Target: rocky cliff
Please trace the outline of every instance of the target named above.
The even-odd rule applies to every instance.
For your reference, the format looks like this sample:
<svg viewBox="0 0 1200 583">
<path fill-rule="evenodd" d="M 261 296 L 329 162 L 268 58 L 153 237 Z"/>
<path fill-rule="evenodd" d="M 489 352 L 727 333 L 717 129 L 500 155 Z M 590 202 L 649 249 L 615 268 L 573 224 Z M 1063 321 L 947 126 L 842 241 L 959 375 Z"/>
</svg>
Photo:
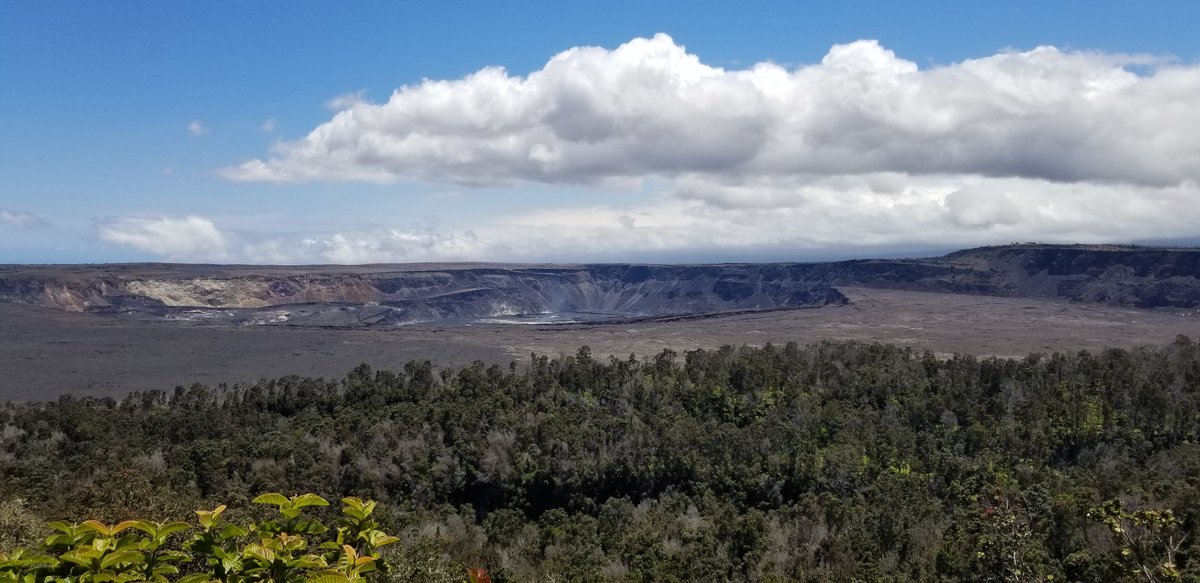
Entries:
<svg viewBox="0 0 1200 583">
<path fill-rule="evenodd" d="M 0 270 L 0 301 L 30 303 L 70 310 L 220 322 L 325 325 L 398 324 L 437 321 L 472 321 L 501 318 L 526 318 L 530 321 L 565 321 L 656 318 L 741 311 L 812 307 L 846 303 L 845 296 L 827 284 L 802 281 L 759 266 L 672 266 L 602 265 L 575 267 L 434 267 L 427 266 L 291 269 L 206 266 L 155 266 L 61 270 L 53 267 L 16 267 Z"/>
<path fill-rule="evenodd" d="M 1110 246 L 1017 245 L 966 250 L 935 258 L 802 263 L 699 265 L 442 265 L 270 267 L 149 264 L 94 266 L 0 266 L 0 301 L 35 304 L 70 310 L 149 317 L 255 324 L 357 325 L 498 319 L 538 322 L 657 318 L 745 311 L 816 307 L 847 302 L 837 286 L 854 286 L 1068 300 L 1140 307 L 1200 308 L 1200 250 Z"/>
</svg>

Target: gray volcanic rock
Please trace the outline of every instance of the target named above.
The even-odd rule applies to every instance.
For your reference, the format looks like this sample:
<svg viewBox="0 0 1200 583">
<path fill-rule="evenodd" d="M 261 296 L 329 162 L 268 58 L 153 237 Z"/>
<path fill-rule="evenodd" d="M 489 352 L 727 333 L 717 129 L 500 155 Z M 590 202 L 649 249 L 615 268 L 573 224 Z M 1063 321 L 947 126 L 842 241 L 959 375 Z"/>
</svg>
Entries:
<svg viewBox="0 0 1200 583">
<path fill-rule="evenodd" d="M 844 296 L 828 284 L 799 281 L 757 265 L 700 266 L 603 265 L 575 267 L 479 267 L 438 269 L 433 266 L 382 268 L 322 268 L 312 271 L 271 268 L 255 271 L 248 267 L 158 266 L 145 270 L 95 268 L 91 273 L 75 269 L 56 274 L 53 267 L 13 267 L 0 270 L 0 301 L 37 304 L 77 311 L 202 322 L 328 326 L 399 324 L 436 321 L 467 322 L 492 319 L 541 317 L 547 321 L 596 321 L 656 318 L 744 311 L 814 307 L 847 302 Z"/>
<path fill-rule="evenodd" d="M 148 264 L 85 266 L 0 266 L 0 302 L 25 303 L 128 317 L 261 325 L 345 326 L 394 325 L 427 322 L 465 323 L 495 320 L 532 323 L 620 321 L 838 305 L 848 302 L 836 286 L 848 286 L 1067 300 L 1137 307 L 1200 307 L 1200 250 L 1122 246 L 1014 245 L 964 250 L 938 258 L 798 263 L 695 265 L 529 265 L 445 264 L 281 267 Z"/>
</svg>

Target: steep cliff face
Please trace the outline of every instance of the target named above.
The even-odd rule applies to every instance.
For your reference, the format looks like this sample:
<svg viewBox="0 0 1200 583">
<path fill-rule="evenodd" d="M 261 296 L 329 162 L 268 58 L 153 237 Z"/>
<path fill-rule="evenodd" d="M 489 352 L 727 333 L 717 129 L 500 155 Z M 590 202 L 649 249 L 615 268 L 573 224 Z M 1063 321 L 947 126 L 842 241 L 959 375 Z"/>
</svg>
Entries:
<svg viewBox="0 0 1200 583">
<path fill-rule="evenodd" d="M 1051 298 L 1142 307 L 1200 307 L 1200 250 L 1128 247 L 1019 245 L 959 251 L 939 258 L 900 260 L 860 260 L 844 262 L 707 265 L 476 266 L 458 265 L 272 267 L 163 265 L 0 267 L 0 301 L 38 304 L 62 309 L 150 317 L 257 324 L 358 325 L 499 319 L 534 321 L 584 321 L 700 315 L 740 311 L 816 307 L 847 302 L 836 286 L 854 286 L 1022 297 Z"/>
<path fill-rule="evenodd" d="M 215 321 L 328 325 L 393 324 L 450 320 L 467 321 L 491 318 L 569 314 L 568 321 L 661 317 L 752 310 L 813 307 L 847 302 L 844 296 L 830 285 L 777 276 L 761 266 L 605 266 L 572 268 L 494 268 L 391 271 L 336 269 L 330 271 L 268 274 L 219 272 L 199 276 L 96 273 L 90 276 L 79 273 L 54 277 L 27 267 L 0 274 L 0 301 L 31 303 L 71 310 Z"/>
<path fill-rule="evenodd" d="M 994 274 L 993 278 L 1006 283 L 999 290 L 1005 295 L 1059 297 L 1079 302 L 1100 303 L 1141 307 L 1175 307 L 1192 308 L 1200 306 L 1200 249 L 1155 248 L 1112 246 L 1050 246 L 1022 245 L 961 251 L 947 256 L 947 260 L 975 266 L 985 266 Z"/>
</svg>

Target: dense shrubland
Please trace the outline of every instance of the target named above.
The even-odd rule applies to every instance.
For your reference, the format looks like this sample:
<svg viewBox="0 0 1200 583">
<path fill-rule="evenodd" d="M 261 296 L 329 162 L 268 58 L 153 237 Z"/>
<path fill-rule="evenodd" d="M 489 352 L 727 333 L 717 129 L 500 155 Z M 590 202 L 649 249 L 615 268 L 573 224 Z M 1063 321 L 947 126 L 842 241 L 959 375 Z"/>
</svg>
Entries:
<svg viewBox="0 0 1200 583">
<path fill-rule="evenodd" d="M 486 567 L 495 581 L 599 580 L 1200 581 L 1196 529 L 1200 514 L 1200 348 L 1182 336 L 1167 347 L 1005 359 L 941 358 L 894 346 L 847 343 L 663 353 L 651 359 L 596 359 L 587 350 L 554 359 L 536 356 L 526 365 L 436 369 L 428 363 L 411 363 L 401 371 L 374 371 L 363 365 L 337 381 L 292 377 L 227 388 L 194 387 L 129 395 L 126 399 L 64 398 L 52 403 L 10 404 L 0 410 L 0 551 L 45 540 L 47 521 L 182 520 L 221 501 L 259 523 L 270 518 L 252 497 L 264 490 L 379 500 L 374 519 L 398 540 L 388 547 L 389 572 L 371 575 L 407 581 L 463 581 L 469 566 Z M 313 507 L 314 520 L 337 521 L 334 509 Z"/>
</svg>

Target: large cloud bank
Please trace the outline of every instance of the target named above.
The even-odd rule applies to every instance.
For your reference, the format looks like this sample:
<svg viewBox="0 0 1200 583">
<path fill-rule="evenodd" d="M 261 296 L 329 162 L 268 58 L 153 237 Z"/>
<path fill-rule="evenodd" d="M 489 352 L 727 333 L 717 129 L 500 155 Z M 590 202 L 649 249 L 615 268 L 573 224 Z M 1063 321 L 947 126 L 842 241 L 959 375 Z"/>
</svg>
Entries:
<svg viewBox="0 0 1200 583">
<path fill-rule="evenodd" d="M 613 50 L 592 47 L 571 49 L 553 57 L 543 69 L 522 78 L 491 67 L 459 80 L 426 82 L 396 90 L 385 104 L 354 102 L 299 141 L 280 143 L 272 156 L 224 171 L 232 179 L 255 181 L 353 180 L 383 181 L 404 178 L 475 185 L 496 185 L 525 180 L 553 183 L 592 183 L 612 179 L 699 174 L 725 178 L 825 176 L 893 172 L 915 175 L 956 174 L 1041 179 L 1058 182 L 1093 181 L 1163 186 L 1200 178 L 1200 68 L 1162 65 L 1144 58 L 1061 51 L 1050 46 L 924 69 L 869 40 L 834 46 L 819 64 L 789 69 L 768 62 L 734 71 L 708 66 L 664 34 L 650 39 L 636 39 Z M 1129 70 L 1130 64 L 1152 67 L 1142 76 Z"/>
<path fill-rule="evenodd" d="M 733 186 L 715 186 L 705 181 L 680 180 L 672 190 L 643 203 L 621 206 L 606 204 L 513 212 L 476 227 L 444 229 L 401 225 L 372 227 L 333 225 L 327 231 L 263 234 L 226 227 L 199 217 L 143 219 L 108 223 L 101 238 L 177 260 L 283 264 L 330 263 L 350 264 L 429 261 L 631 261 L 798 260 L 833 255 L 843 257 L 1036 240 L 1046 242 L 1127 242 L 1150 238 L 1194 236 L 1200 223 L 1200 197 L 1194 188 L 1064 184 L 1030 180 L 947 177 L 914 178 L 892 174 L 875 174 L 856 180 L 833 178 L 802 185 L 766 180 Z"/>
<path fill-rule="evenodd" d="M 196 217 L 114 225 L 102 238 L 175 257 L 223 257 L 256 262 L 372 262 L 438 260 L 588 260 L 677 255 L 735 257 L 871 247 L 943 248 L 1025 240 L 1107 242 L 1200 236 L 1200 66 L 1158 58 L 1037 48 L 922 69 L 870 40 L 835 46 L 819 63 L 789 68 L 766 62 L 738 71 L 709 66 L 664 35 L 631 41 L 615 49 L 580 47 L 556 55 L 540 70 L 523 77 L 492 67 L 458 80 L 431 80 L 397 89 L 385 103 L 371 103 L 356 95 L 330 102 L 339 111 L 300 140 L 280 142 L 267 157 L 221 170 L 230 180 L 267 182 L 416 181 L 510 189 L 513 213 L 462 229 L 346 228 L 282 237 L 227 232 Z M 581 185 L 596 192 L 641 189 L 642 201 L 617 206 L 602 195 L 578 207 L 521 209 L 521 184 Z M 158 229 L 171 224 L 190 234 L 180 238 Z"/>
</svg>

